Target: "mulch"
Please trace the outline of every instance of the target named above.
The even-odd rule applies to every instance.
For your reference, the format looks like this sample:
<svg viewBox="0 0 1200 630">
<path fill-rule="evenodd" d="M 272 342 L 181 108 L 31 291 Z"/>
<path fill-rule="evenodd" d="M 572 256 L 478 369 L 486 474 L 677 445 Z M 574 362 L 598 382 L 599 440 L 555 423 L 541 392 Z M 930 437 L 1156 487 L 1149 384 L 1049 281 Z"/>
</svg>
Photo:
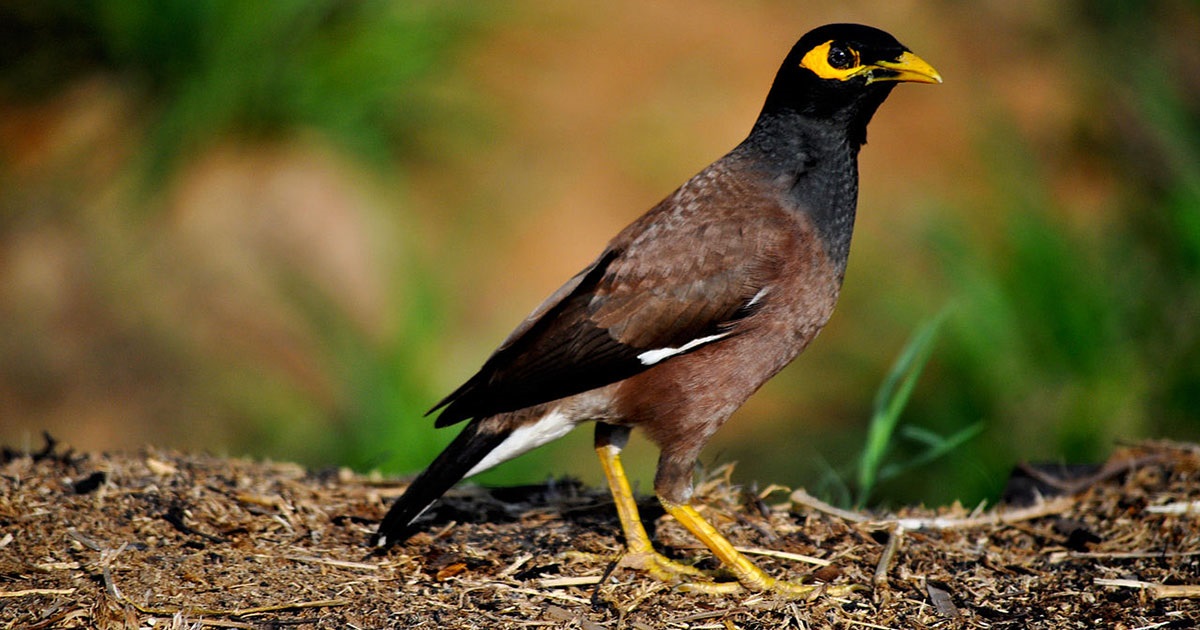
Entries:
<svg viewBox="0 0 1200 630">
<path fill-rule="evenodd" d="M 604 489 L 587 488 L 568 480 L 520 488 L 461 487 L 430 513 L 423 531 L 385 554 L 375 553 L 365 541 L 404 483 L 335 469 L 310 470 L 294 464 L 250 461 L 150 449 L 134 454 L 77 453 L 50 441 L 37 453 L 0 452 L 0 628 L 514 628 L 599 629 L 906 628 L 1190 628 L 1200 626 L 1200 445 L 1159 442 L 1124 447 L 1101 467 L 1018 467 L 1006 504 L 996 509 L 948 507 L 872 514 L 840 511 L 805 494 L 774 487 L 755 493 L 729 483 L 729 466 L 705 474 L 695 498 L 703 513 L 771 575 L 817 584 L 860 585 L 859 590 L 843 598 L 820 592 L 802 602 L 750 592 L 719 595 L 689 593 L 616 565 L 623 546 L 611 501 Z M 716 570 L 708 554 L 648 498 L 641 505 L 656 546 L 670 556 Z"/>
</svg>

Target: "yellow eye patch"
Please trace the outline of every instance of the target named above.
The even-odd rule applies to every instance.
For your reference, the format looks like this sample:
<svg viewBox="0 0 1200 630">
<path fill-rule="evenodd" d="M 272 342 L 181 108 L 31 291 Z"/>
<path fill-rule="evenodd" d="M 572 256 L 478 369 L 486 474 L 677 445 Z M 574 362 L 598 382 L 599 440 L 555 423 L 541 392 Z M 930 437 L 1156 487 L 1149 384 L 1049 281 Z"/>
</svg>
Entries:
<svg viewBox="0 0 1200 630">
<path fill-rule="evenodd" d="M 859 52 L 850 47 L 841 47 L 841 50 L 850 55 L 844 68 L 833 67 L 830 61 L 830 53 L 834 42 L 831 40 L 811 49 L 801 60 L 800 65 L 808 69 L 821 78 L 828 79 L 847 80 L 870 69 L 860 65 Z"/>
</svg>

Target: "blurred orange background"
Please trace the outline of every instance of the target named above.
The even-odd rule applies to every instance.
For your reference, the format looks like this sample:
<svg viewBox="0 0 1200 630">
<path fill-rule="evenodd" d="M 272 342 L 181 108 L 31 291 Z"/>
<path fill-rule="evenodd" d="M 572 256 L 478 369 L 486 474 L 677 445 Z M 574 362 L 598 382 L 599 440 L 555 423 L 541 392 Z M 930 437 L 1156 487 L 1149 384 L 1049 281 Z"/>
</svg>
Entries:
<svg viewBox="0 0 1200 630">
<path fill-rule="evenodd" d="M 914 329 L 949 306 L 952 314 L 904 417 L 906 423 L 944 436 L 979 422 L 982 434 L 886 492 L 884 498 L 934 501 L 992 496 L 1018 458 L 1097 459 L 1118 439 L 1200 437 L 1196 323 L 1200 318 L 1197 96 L 1200 92 L 1200 12 L 1193 3 L 981 2 L 614 2 L 416 3 L 314 3 L 253 9 L 213 2 L 203 11 L 168 2 L 150 17 L 112 3 L 0 9 L 9 43 L 0 84 L 0 444 L 36 448 L 43 430 L 81 450 L 128 450 L 150 445 L 414 472 L 449 438 L 420 414 L 474 371 L 509 330 L 548 293 L 590 261 L 612 235 L 746 135 L 782 57 L 805 30 L 832 21 L 862 22 L 886 29 L 943 73 L 943 86 L 900 86 L 877 115 L 862 153 L 858 223 L 842 300 L 831 323 L 807 352 L 740 412 L 706 450 L 706 464 L 737 460 L 739 480 L 843 487 L 862 444 L 878 387 Z M 587 430 L 500 470 L 484 480 L 507 483 L 567 473 L 598 481 Z M 635 472 L 648 488 L 655 452 L 635 443 Z M 915 431 L 891 454 L 915 462 L 928 441 Z M 1177 202 L 1161 221 L 1144 213 Z"/>
</svg>

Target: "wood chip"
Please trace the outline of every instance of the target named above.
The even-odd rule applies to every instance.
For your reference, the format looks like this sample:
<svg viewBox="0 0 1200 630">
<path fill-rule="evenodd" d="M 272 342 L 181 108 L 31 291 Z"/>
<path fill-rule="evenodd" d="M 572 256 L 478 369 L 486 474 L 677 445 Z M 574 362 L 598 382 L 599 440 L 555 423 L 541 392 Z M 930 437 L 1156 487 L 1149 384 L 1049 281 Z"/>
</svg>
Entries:
<svg viewBox="0 0 1200 630">
<path fill-rule="evenodd" d="M 467 570 L 468 566 L 466 563 L 460 562 L 452 563 L 438 570 L 435 575 L 435 579 L 439 581 L 444 581 L 460 574 Z"/>
<path fill-rule="evenodd" d="M 145 459 L 144 463 L 151 473 L 161 476 L 166 476 L 178 474 L 178 468 L 171 463 L 150 457 Z"/>
<path fill-rule="evenodd" d="M 932 581 L 926 581 L 926 591 L 931 603 L 940 615 L 947 618 L 958 618 L 960 613 L 949 591 L 944 585 L 938 584 Z"/>
</svg>

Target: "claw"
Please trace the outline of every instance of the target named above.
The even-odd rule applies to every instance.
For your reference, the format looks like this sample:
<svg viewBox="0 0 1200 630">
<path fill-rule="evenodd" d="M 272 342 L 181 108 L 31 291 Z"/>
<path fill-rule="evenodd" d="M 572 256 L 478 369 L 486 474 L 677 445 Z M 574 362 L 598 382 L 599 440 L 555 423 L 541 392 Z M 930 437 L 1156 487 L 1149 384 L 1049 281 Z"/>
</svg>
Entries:
<svg viewBox="0 0 1200 630">
<path fill-rule="evenodd" d="M 764 572 L 741 553 L 692 507 L 686 504 L 676 504 L 659 498 L 666 511 L 710 549 L 723 564 L 722 574 L 732 574 L 736 581 L 713 581 L 713 574 L 670 559 L 655 551 L 641 522 L 633 495 L 618 456 L 619 448 L 608 443 L 596 448 L 608 480 L 626 538 L 627 552 L 619 561 L 619 565 L 640 570 L 663 582 L 681 584 L 678 590 L 710 594 L 730 594 L 746 590 L 754 592 L 769 592 L 791 599 L 810 599 L 825 594 L 842 597 L 862 588 L 857 586 L 833 586 L 822 584 L 802 584 L 775 579 Z"/>
<path fill-rule="evenodd" d="M 668 558 L 652 550 L 646 550 L 626 553 L 619 562 L 620 566 L 631 568 L 644 571 L 660 581 L 669 582 L 676 582 L 683 581 L 682 577 L 697 577 L 706 578 L 710 577 L 707 573 L 697 568 Z"/>
</svg>

